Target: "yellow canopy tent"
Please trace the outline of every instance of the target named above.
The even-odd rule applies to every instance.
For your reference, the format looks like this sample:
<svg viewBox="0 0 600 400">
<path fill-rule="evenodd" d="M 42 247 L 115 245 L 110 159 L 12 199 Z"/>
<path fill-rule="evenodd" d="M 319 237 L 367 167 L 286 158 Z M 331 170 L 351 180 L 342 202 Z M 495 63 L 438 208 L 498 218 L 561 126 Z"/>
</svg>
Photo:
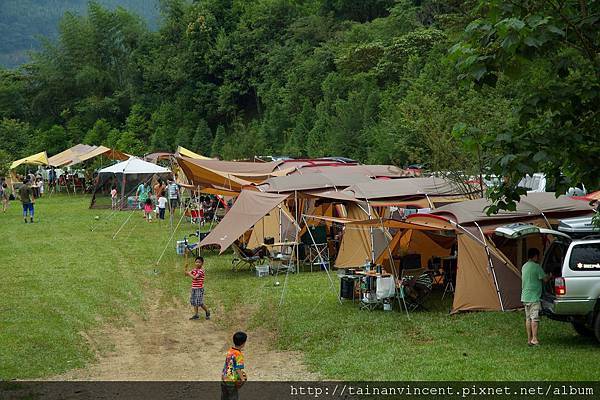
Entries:
<svg viewBox="0 0 600 400">
<path fill-rule="evenodd" d="M 24 164 L 39 165 L 48 165 L 48 157 L 46 151 L 45 151 L 17 160 L 12 163 L 10 167 L 11 170 L 16 168 L 20 165 Z"/>
<path fill-rule="evenodd" d="M 181 146 L 178 146 L 176 153 L 178 153 L 183 156 L 195 159 L 206 160 L 211 160 L 211 158 L 198 154 L 192 151 Z"/>
</svg>

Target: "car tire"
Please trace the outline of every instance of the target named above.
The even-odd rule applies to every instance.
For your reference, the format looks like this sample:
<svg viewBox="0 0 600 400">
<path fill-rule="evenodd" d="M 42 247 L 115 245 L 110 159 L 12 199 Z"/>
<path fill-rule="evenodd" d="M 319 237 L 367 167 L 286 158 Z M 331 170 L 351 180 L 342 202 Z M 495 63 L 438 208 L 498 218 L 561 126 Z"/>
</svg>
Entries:
<svg viewBox="0 0 600 400">
<path fill-rule="evenodd" d="M 575 331 L 580 335 L 584 337 L 594 337 L 595 335 L 594 330 L 584 324 L 583 322 L 579 321 L 572 321 L 571 323 Z"/>
<path fill-rule="evenodd" d="M 593 330 L 596 338 L 600 343 L 600 312 L 597 312 L 594 320 L 593 327 L 594 328 Z"/>
</svg>

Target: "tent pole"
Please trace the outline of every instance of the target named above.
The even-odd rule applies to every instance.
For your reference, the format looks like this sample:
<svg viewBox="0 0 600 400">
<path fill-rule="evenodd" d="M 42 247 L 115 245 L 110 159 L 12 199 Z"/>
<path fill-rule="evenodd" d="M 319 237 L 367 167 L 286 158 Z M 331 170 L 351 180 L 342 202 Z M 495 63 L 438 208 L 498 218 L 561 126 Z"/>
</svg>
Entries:
<svg viewBox="0 0 600 400">
<path fill-rule="evenodd" d="M 299 234 L 300 228 L 297 221 L 298 221 L 298 199 L 297 190 L 294 191 L 295 213 L 295 225 L 294 223 L 295 231 L 295 239 L 296 267 L 297 265 L 296 272 L 298 273 L 300 272 L 299 265 L 300 264 L 299 259 Z"/>
<path fill-rule="evenodd" d="M 375 261 L 375 258 L 374 241 L 373 229 L 374 228 L 370 227 L 371 251 L 371 261 L 374 265 Z M 367 198 L 368 213 L 369 219 L 371 221 L 372 217 L 371 211 L 372 209 L 370 204 Z"/>
<path fill-rule="evenodd" d="M 122 175 L 122 179 L 121 184 L 122 185 L 121 190 L 121 194 L 120 209 L 124 209 L 127 200 L 125 197 L 125 189 L 126 183 L 125 174 L 123 171 Z"/>
<path fill-rule="evenodd" d="M 425 195 L 427 200 L 429 204 L 431 209 L 434 209 L 434 206 L 429 197 L 426 193 Z"/>
<path fill-rule="evenodd" d="M 390 248 L 390 242 L 385 234 L 384 226 L 382 217 L 380 219 L 381 227 L 384 232 L 384 236 L 387 242 L 387 248 L 390 259 L 390 264 L 392 271 L 393 276 L 395 281 L 399 278 L 393 258 L 393 255 Z M 405 302 L 404 293 L 402 293 L 402 303 L 400 303 L 400 297 L 396 296 L 398 302 L 398 306 L 402 308 L 403 303 L 407 318 L 410 319 L 408 309 Z M 400 290 L 403 291 L 402 285 L 402 281 L 400 279 Z"/>
<path fill-rule="evenodd" d="M 200 244 L 201 240 L 200 240 L 201 220 L 200 215 L 201 209 L 201 205 L 199 200 L 200 198 L 200 189 L 197 185 L 196 190 L 196 196 L 197 212 L 198 232 L 197 238 L 198 240 L 197 245 L 198 255 L 200 255 Z"/>
<path fill-rule="evenodd" d="M 543 217 L 545 221 L 548 226 L 549 229 L 552 229 L 552 227 L 548 220 L 543 212 L 541 212 L 541 214 Z"/>
<path fill-rule="evenodd" d="M 330 273 L 329 269 L 325 263 L 321 253 L 318 249 L 317 252 L 318 256 L 319 254 L 319 258 L 328 276 L 330 283 L 330 287 L 336 294 L 335 290 L 335 286 Z M 306 230 L 309 234 L 312 242 L 316 249 L 316 242 L 309 227 L 309 229 Z M 309 226 L 306 220 L 306 217 L 303 213 L 303 218 L 305 225 Z M 338 294 L 338 300 L 341 305 L 342 303 L 340 298 Z"/>
<path fill-rule="evenodd" d="M 497 294 L 501 308 L 502 311 L 505 311 L 498 284 L 495 272 L 491 258 L 491 255 L 483 232 L 479 225 L 475 220 L 474 222 L 475 224 L 479 230 L 483 239 L 486 252 L 490 269 L 492 273 Z"/>
<path fill-rule="evenodd" d="M 282 220 L 281 222 L 282 215 L 282 211 L 281 202 L 278 206 L 278 216 L 279 234 L 279 241 L 280 243 L 283 241 L 282 230 Z"/>
</svg>

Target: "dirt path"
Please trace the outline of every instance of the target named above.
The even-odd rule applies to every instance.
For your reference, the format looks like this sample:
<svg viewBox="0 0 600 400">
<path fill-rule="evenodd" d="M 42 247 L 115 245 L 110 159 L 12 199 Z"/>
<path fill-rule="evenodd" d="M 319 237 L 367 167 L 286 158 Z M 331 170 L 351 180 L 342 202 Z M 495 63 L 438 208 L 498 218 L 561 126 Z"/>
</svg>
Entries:
<svg viewBox="0 0 600 400">
<path fill-rule="evenodd" d="M 53 378 L 57 380 L 79 380 L 128 381 L 132 380 L 191 381 L 204 380 L 208 381 L 219 380 L 225 353 L 230 345 L 232 333 L 223 330 L 213 321 L 200 320 L 192 321 L 188 320 L 190 313 L 189 308 L 184 306 L 173 306 L 166 309 L 153 305 L 146 320 L 133 316 L 131 327 L 116 329 L 110 328 L 101 332 L 98 339 L 88 338 L 92 345 L 108 341 L 114 344 L 114 350 L 106 354 L 98 355 L 98 361 L 83 369 L 75 370 Z M 250 331 L 248 344 L 245 352 L 246 366 L 250 380 L 272 381 L 293 380 L 316 380 L 317 376 L 309 372 L 299 361 L 301 355 L 291 352 L 279 352 L 268 350 L 268 339 L 264 333 Z"/>
</svg>

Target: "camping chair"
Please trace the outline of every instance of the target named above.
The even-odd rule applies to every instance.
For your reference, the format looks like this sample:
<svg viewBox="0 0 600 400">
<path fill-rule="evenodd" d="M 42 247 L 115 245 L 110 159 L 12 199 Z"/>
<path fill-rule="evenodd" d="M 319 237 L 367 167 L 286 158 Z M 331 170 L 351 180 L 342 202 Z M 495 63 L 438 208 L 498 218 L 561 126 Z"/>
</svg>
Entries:
<svg viewBox="0 0 600 400">
<path fill-rule="evenodd" d="M 425 309 L 424 302 L 432 290 L 433 282 L 430 275 L 422 268 L 417 269 L 406 269 L 401 272 L 400 286 L 398 292 L 400 303 L 404 305 L 407 311 L 414 311 L 418 309 Z"/>
<path fill-rule="evenodd" d="M 231 246 L 234 252 L 235 256 L 232 262 L 233 267 L 232 268 L 233 272 L 241 270 L 244 266 L 251 270 L 254 269 L 257 264 L 261 265 L 264 261 L 264 258 L 258 255 L 254 255 L 250 253 L 247 249 L 243 249 L 241 246 L 234 242 Z"/>
<path fill-rule="evenodd" d="M 329 268 L 330 260 L 329 247 L 327 237 L 326 227 L 321 225 L 322 226 L 309 227 L 310 233 L 305 234 L 308 240 L 308 251 L 307 260 L 310 265 L 312 273 L 313 266 L 319 266 L 322 268 Z"/>
</svg>

